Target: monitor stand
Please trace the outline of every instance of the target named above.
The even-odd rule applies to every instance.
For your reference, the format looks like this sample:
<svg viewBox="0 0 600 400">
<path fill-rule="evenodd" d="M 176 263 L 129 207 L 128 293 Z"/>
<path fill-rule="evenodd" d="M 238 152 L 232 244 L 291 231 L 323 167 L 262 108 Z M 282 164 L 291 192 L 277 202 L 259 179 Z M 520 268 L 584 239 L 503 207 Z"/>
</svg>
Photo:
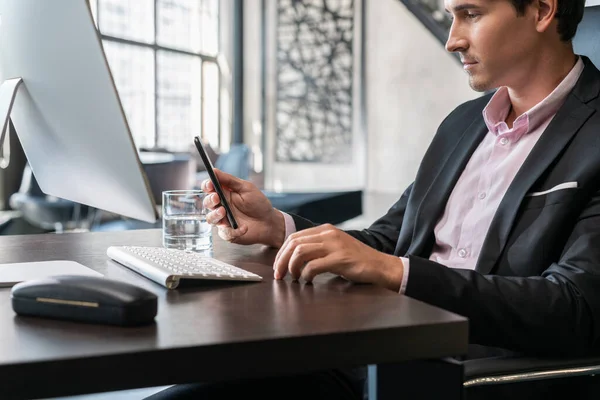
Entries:
<svg viewBox="0 0 600 400">
<path fill-rule="evenodd" d="M 27 262 L 22 263 L 0 264 L 0 287 L 9 287 L 19 282 L 27 280 L 43 278 L 54 275 L 72 274 L 77 275 L 100 276 L 103 275 L 91 269 L 73 261 L 63 260 L 55 261 Z M 22 78 L 13 78 L 5 81 L 0 85 L 0 121 L 1 125 L 0 142 L 0 150 L 3 145 L 11 112 L 18 89 L 23 80 Z"/>
<path fill-rule="evenodd" d="M 6 80 L 0 85 L 0 120 L 1 124 L 0 141 L 0 150 L 4 144 L 4 141 L 7 129 L 11 111 L 13 106 L 17 91 L 23 79 L 19 77 Z"/>
</svg>

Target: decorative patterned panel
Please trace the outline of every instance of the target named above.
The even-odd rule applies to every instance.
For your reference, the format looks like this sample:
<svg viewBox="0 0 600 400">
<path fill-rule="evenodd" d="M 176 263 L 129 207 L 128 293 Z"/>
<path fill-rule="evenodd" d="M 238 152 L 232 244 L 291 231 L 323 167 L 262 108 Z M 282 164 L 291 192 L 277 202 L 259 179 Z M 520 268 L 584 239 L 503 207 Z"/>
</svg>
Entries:
<svg viewBox="0 0 600 400">
<path fill-rule="evenodd" d="M 356 38 L 354 17 L 355 11 L 354 0 L 277 0 L 277 78 L 276 127 L 275 158 L 277 162 L 344 164 L 352 162 L 353 152 L 353 77 L 354 65 L 353 42 Z"/>
</svg>

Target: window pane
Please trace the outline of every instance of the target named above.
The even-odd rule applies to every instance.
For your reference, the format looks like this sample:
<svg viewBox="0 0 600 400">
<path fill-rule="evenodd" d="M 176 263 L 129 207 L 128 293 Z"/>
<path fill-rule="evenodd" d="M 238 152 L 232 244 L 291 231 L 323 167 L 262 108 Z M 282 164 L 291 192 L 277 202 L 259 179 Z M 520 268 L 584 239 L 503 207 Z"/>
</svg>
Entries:
<svg viewBox="0 0 600 400">
<path fill-rule="evenodd" d="M 100 29 L 103 34 L 120 38 L 145 42 L 150 43 L 154 43 L 154 0 L 99 0 L 98 8 L 100 20 Z"/>
<path fill-rule="evenodd" d="M 155 147 L 155 123 L 154 88 L 154 66 L 153 51 L 149 49 L 112 42 L 104 41 L 103 45 L 128 122 L 137 147 Z"/>
<path fill-rule="evenodd" d="M 219 37 L 219 26 L 218 22 L 219 14 L 219 4 L 218 0 L 200 0 L 202 5 L 201 13 L 202 15 L 201 27 L 202 31 L 202 46 L 201 51 L 206 54 L 216 55 L 219 49 L 219 45 L 218 41 Z"/>
<path fill-rule="evenodd" d="M 201 49 L 200 36 L 200 31 L 201 12 L 200 1 L 180 0 L 157 0 L 157 42 L 160 46 L 177 48 L 193 52 L 199 52 Z"/>
<path fill-rule="evenodd" d="M 201 111 L 201 88 L 200 77 L 201 61 L 200 57 L 178 54 L 165 51 L 159 51 L 157 60 L 158 66 L 158 119 L 159 141 L 158 146 L 166 148 L 172 151 L 186 151 L 193 144 L 192 137 L 200 135 Z"/>
<path fill-rule="evenodd" d="M 216 64 L 211 62 L 205 62 L 203 65 L 203 112 L 204 116 L 203 131 L 203 138 L 209 142 L 212 147 L 219 148 L 219 70 Z"/>
<path fill-rule="evenodd" d="M 220 133 L 221 144 L 220 149 L 225 152 L 229 150 L 232 139 L 232 132 L 231 109 L 231 104 L 230 93 L 226 89 L 222 88 L 221 91 L 221 124 L 220 128 L 221 134 Z"/>
</svg>

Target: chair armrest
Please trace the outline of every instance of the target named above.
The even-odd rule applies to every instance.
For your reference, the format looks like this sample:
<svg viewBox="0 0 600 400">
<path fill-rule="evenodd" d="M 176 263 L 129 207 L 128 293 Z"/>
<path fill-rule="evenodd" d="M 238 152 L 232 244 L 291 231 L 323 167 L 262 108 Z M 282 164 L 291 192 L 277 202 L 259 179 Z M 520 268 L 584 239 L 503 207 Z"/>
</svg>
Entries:
<svg viewBox="0 0 600 400">
<path fill-rule="evenodd" d="M 508 383 L 558 378 L 562 378 L 600 373 L 600 357 L 572 358 L 545 358 L 523 357 L 496 357 L 464 361 L 465 374 L 464 387 Z"/>
</svg>

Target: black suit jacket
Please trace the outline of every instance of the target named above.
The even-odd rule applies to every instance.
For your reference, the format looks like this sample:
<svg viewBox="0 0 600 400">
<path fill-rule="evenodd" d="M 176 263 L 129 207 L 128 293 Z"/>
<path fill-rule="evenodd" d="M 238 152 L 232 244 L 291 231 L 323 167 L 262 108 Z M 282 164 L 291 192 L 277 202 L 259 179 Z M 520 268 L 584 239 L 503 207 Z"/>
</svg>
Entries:
<svg viewBox="0 0 600 400">
<path fill-rule="evenodd" d="M 501 202 L 489 229 L 475 270 L 452 269 L 428 260 L 434 243 L 434 228 L 444 209 L 450 193 L 474 151 L 488 131 L 481 113 L 492 96 L 487 95 L 459 106 L 442 123 L 423 159 L 415 180 L 388 212 L 367 229 L 348 233 L 379 251 L 410 258 L 410 271 L 405 295 L 470 318 L 470 343 L 503 348 L 532 354 L 571 355 L 589 354 L 600 349 L 600 111 L 600 73 L 588 59 L 584 57 L 585 68 L 576 85 L 521 167 Z M 529 192 L 543 192 L 562 183 L 576 181 L 579 188 L 558 190 L 545 195 L 532 197 L 526 196 Z M 302 229 L 312 226 L 310 222 L 294 216 L 297 228 Z"/>
</svg>

